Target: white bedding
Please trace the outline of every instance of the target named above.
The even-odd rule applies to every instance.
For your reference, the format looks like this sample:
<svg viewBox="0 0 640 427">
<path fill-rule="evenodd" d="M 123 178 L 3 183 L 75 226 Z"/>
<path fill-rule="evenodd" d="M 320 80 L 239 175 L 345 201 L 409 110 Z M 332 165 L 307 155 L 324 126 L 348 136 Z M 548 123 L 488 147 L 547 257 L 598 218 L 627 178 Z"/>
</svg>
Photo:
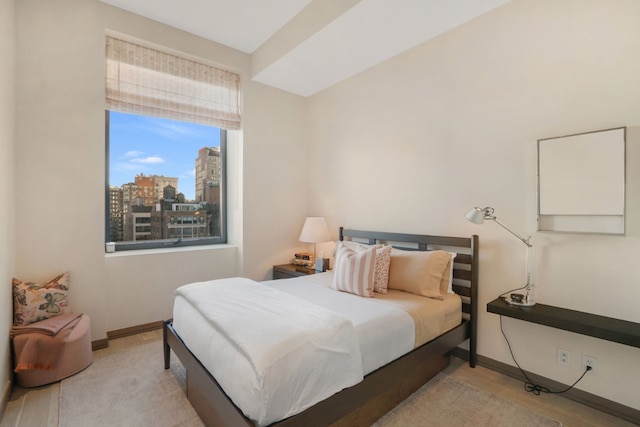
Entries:
<svg viewBox="0 0 640 427">
<path fill-rule="evenodd" d="M 228 395 L 246 415 L 260 425 L 267 425 L 301 411 L 345 388 L 360 382 L 363 377 L 362 362 L 355 332 L 350 321 L 332 311 L 294 296 L 245 278 L 231 278 L 185 285 L 177 289 L 174 313 L 174 328 L 196 356 L 216 379 Z M 208 330 L 212 333 L 201 334 L 198 330 Z"/>
<path fill-rule="evenodd" d="M 403 310 L 389 305 L 382 304 L 375 298 L 367 298 L 331 289 L 332 273 L 323 274 L 284 280 L 277 280 L 262 282 L 269 286 L 299 297 L 313 303 L 332 310 L 349 319 L 355 328 L 362 357 L 363 370 L 365 375 L 394 360 L 410 351 L 414 348 L 415 328 L 414 320 Z"/>
<path fill-rule="evenodd" d="M 410 351 L 422 342 L 416 343 L 416 323 L 421 325 L 420 334 L 424 335 L 425 324 L 429 326 L 431 336 L 424 343 L 460 323 L 460 298 L 456 295 L 448 296 L 443 302 L 401 292 L 403 301 L 395 301 L 392 295 L 381 298 L 365 298 L 330 289 L 331 272 L 304 277 L 255 283 L 251 287 L 261 287 L 262 301 L 280 311 L 283 303 L 296 306 L 290 314 L 303 312 L 302 319 L 309 313 L 317 313 L 321 317 L 327 316 L 347 330 L 352 332 L 353 357 L 361 360 L 360 375 L 353 375 L 353 359 L 347 367 L 340 361 L 332 367 L 321 368 L 314 359 L 308 369 L 301 365 L 305 350 L 290 360 L 280 356 L 288 351 L 278 347 L 294 345 L 300 338 L 281 339 L 283 323 L 271 327 L 255 325 L 256 319 L 249 320 L 246 313 L 256 308 L 238 288 L 237 302 L 231 302 L 233 318 L 216 314 L 218 309 L 227 310 L 230 303 L 221 301 L 218 294 L 210 288 L 220 281 L 205 282 L 184 286 L 177 291 L 174 305 L 173 324 L 176 331 L 192 352 L 215 378 L 227 394 L 246 415 L 259 425 L 265 425 L 298 413 L 342 389 L 358 382 L 365 375 Z M 257 352 L 269 344 L 274 344 L 277 348 L 269 350 L 269 363 L 275 362 L 274 367 L 262 366 L 273 377 L 268 380 L 271 388 L 267 390 L 259 390 L 263 378 L 256 374 L 255 364 L 240 347 L 247 345 Z M 230 330 L 235 324 L 254 325 L 248 328 L 248 341 L 259 340 L 259 344 L 231 344 L 223 327 L 204 327 L 212 321 L 205 318 L 208 314 L 217 318 L 224 317 L 223 321 Z M 405 311 L 407 297 L 429 305 L 429 311 L 435 311 L 433 319 L 422 319 Z M 181 290 L 187 287 L 199 290 L 191 297 L 185 298 Z M 259 310 L 266 310 L 262 303 Z M 308 326 L 300 328 L 305 332 Z"/>
</svg>

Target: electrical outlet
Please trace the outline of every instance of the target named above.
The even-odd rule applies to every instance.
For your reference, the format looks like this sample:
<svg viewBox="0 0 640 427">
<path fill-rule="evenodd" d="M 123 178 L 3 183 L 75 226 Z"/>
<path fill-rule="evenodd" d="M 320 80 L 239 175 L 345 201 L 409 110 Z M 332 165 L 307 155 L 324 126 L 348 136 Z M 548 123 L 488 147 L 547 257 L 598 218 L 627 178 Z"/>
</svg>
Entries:
<svg viewBox="0 0 640 427">
<path fill-rule="evenodd" d="M 557 351 L 557 363 L 561 365 L 568 366 L 570 365 L 570 352 L 571 351 L 560 348 L 558 348 Z"/>
<path fill-rule="evenodd" d="M 586 371 L 587 367 L 591 367 L 590 372 L 595 373 L 597 369 L 597 359 L 594 357 L 587 355 L 583 355 L 582 360 L 582 367 L 584 371 L 585 369 Z"/>
</svg>

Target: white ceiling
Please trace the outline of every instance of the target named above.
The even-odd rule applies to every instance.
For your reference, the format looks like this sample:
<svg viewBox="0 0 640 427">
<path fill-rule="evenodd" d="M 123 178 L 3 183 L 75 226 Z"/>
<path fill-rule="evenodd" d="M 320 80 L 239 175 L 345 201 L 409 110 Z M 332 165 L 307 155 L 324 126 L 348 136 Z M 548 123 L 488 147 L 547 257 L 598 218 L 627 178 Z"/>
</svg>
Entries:
<svg viewBox="0 0 640 427">
<path fill-rule="evenodd" d="M 322 24 L 320 30 L 301 40 L 297 40 L 294 47 L 279 55 L 251 77 L 256 81 L 304 96 L 309 96 L 394 56 L 511 0 L 361 0 L 337 17 Z M 251 55 L 310 4 L 311 0 L 102 0 L 101 1 L 247 53 Z M 325 2 L 330 0 L 312 0 L 316 2 Z"/>
</svg>

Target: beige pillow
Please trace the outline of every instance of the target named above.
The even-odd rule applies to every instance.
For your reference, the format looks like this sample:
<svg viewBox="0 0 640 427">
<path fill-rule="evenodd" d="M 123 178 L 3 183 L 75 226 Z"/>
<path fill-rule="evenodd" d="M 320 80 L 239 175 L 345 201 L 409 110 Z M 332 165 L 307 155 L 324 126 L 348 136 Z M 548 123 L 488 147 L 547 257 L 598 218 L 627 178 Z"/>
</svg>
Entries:
<svg viewBox="0 0 640 427">
<path fill-rule="evenodd" d="M 375 268 L 375 252 L 376 248 L 373 246 L 366 250 L 357 252 L 341 244 L 336 251 L 332 288 L 336 290 L 347 292 L 366 297 L 373 297 L 373 292 Z"/>
<path fill-rule="evenodd" d="M 338 247 L 343 246 L 355 251 L 358 252 L 370 249 L 372 247 L 376 247 L 375 275 L 374 278 L 374 292 L 386 294 L 387 292 L 390 261 L 392 247 L 390 246 L 379 244 L 373 246 L 361 243 L 350 241 L 342 241 L 338 243 L 337 249 Z"/>
<path fill-rule="evenodd" d="M 448 252 L 440 250 L 430 251 L 406 251 L 393 248 L 391 255 L 391 259 L 389 273 L 389 288 L 409 292 L 418 295 L 439 299 L 444 299 L 447 289 L 446 285 L 442 293 L 441 286 L 448 264 L 451 260 L 451 256 Z"/>
</svg>

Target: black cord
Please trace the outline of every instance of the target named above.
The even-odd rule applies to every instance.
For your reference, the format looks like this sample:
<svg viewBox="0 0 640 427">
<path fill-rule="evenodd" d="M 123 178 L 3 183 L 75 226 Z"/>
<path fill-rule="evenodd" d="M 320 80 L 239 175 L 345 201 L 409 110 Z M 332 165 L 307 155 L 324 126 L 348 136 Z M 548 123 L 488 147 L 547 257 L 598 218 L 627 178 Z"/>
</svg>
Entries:
<svg viewBox="0 0 640 427">
<path fill-rule="evenodd" d="M 558 394 L 564 393 L 568 391 L 574 387 L 592 368 L 588 366 L 579 378 L 573 384 L 569 386 L 565 389 L 560 391 L 555 391 L 551 390 L 547 387 L 536 384 L 529 378 L 525 372 L 521 367 L 516 360 L 509 341 L 503 329 L 502 316 L 500 314 L 500 328 L 503 336 L 506 342 L 510 353 L 513 360 L 520 371 L 525 378 L 524 387 L 527 392 L 530 392 L 536 395 L 540 395 L 541 393 Z"/>
<path fill-rule="evenodd" d="M 510 290 L 505 292 L 498 296 L 500 297 L 504 297 L 514 291 L 520 290 L 522 289 L 526 289 L 526 286 L 522 287 L 521 287 Z"/>
</svg>

